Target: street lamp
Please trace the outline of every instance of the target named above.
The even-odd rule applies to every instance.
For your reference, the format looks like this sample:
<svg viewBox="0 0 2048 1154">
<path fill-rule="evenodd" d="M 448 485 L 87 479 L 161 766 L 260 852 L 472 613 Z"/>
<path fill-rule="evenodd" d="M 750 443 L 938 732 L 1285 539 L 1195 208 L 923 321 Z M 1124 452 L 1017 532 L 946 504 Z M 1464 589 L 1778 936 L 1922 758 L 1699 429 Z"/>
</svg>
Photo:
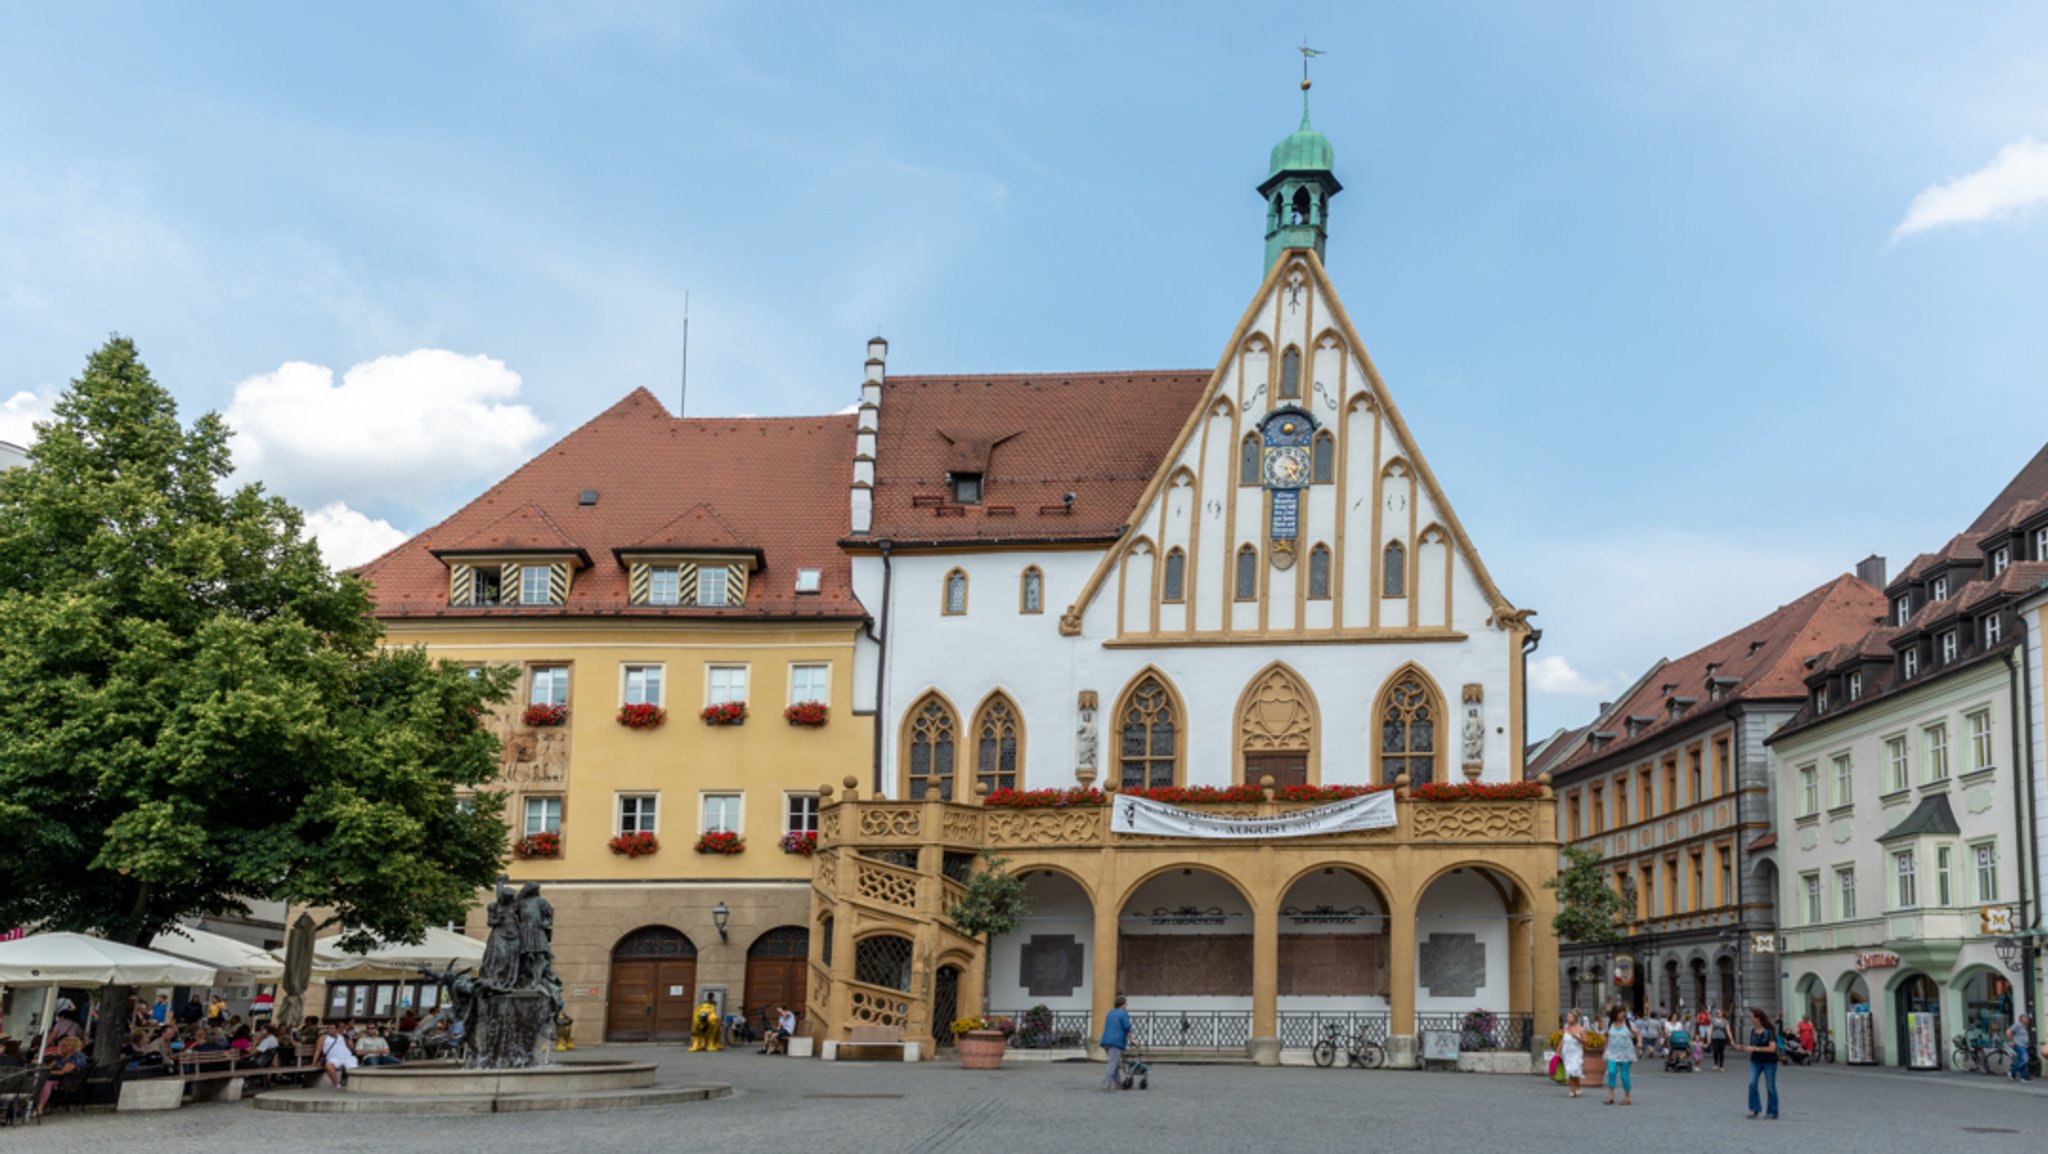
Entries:
<svg viewBox="0 0 2048 1154">
<path fill-rule="evenodd" d="M 2017 973 L 2023 969 L 2023 947 L 2018 938 L 2011 936 L 2002 936 L 1997 939 L 1994 949 L 1999 960 L 2011 971 Z"/>
<path fill-rule="evenodd" d="M 722 943 L 729 943 L 727 928 L 730 916 L 730 912 L 726 904 L 721 901 L 714 906 L 712 913 L 713 922 Z"/>
</svg>

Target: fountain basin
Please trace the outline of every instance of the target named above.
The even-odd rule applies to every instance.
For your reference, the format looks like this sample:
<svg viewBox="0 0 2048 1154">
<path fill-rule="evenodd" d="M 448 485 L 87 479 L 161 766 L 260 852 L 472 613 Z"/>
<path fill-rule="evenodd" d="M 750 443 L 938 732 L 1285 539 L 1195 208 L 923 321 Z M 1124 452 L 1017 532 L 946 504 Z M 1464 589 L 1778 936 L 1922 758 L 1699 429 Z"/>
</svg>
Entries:
<svg viewBox="0 0 2048 1154">
<path fill-rule="evenodd" d="M 468 1069 L 453 1064 L 429 1063 L 411 1067 L 358 1068 L 349 1074 L 345 1090 L 322 1088 L 266 1092 L 256 1099 L 257 1109 L 297 1113 L 402 1114 L 470 1114 L 568 1110 L 614 1109 L 670 1104 L 731 1096 L 731 1086 L 714 1082 L 656 1087 L 653 1063 L 597 1060 L 570 1060 L 543 1067 L 504 1070 Z"/>
<path fill-rule="evenodd" d="M 594 1060 L 562 1061 L 549 1066 L 514 1069 L 467 1069 L 454 1064 L 364 1068 L 350 1071 L 345 1092 L 352 1094 L 414 1097 L 437 1095 L 509 1095 L 539 1093 L 573 1093 L 641 1089 L 654 1085 L 656 1067 L 652 1063 Z"/>
</svg>

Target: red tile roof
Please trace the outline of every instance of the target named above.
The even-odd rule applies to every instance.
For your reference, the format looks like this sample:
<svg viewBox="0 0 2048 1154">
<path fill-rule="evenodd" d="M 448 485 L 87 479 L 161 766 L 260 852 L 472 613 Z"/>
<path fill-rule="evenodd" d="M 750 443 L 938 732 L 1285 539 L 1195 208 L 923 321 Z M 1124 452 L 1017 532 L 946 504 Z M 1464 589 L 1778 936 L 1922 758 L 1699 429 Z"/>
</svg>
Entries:
<svg viewBox="0 0 2048 1154">
<path fill-rule="evenodd" d="M 1799 700 L 1805 698 L 1806 659 L 1839 646 L 1855 644 L 1882 617 L 1886 603 L 1880 591 L 1846 573 L 1771 613 L 1685 656 L 1666 663 L 1656 678 L 1647 678 L 1608 717 L 1640 716 L 1656 718 L 1632 736 L 1622 735 L 1594 750 L 1590 745 L 1553 770 L 1554 776 L 1660 740 L 1664 734 L 1697 718 L 1701 711 L 1720 705 L 1704 699 L 1708 665 L 1716 665 L 1715 676 L 1741 679 L 1723 696 L 1722 703 L 1743 700 Z M 1662 684 L 1675 684 L 1674 696 L 1701 695 L 1703 700 L 1674 719 L 1666 706 Z"/>
<path fill-rule="evenodd" d="M 637 390 L 552 446 L 447 519 L 357 570 L 373 587 L 376 614 L 384 618 L 627 615 L 693 618 L 861 618 L 866 613 L 851 591 L 849 559 L 836 543 L 845 532 L 855 426 L 852 415 L 791 418 L 674 418 L 646 389 Z M 627 571 L 613 554 L 649 545 L 761 551 L 764 567 L 754 573 L 744 605 L 715 609 L 630 606 Z M 448 570 L 433 552 L 551 547 L 562 544 L 581 548 L 592 560 L 574 576 L 567 606 L 450 607 Z M 821 592 L 799 595 L 793 589 L 797 568 L 821 569 Z M 598 492 L 596 505 L 579 504 L 584 489 Z"/>
<path fill-rule="evenodd" d="M 1986 507 L 1965 533 L 1974 540 L 1989 532 L 2020 503 L 2048 495 L 2048 443 L 2043 446 Z"/>
<path fill-rule="evenodd" d="M 887 377 L 878 417 L 872 538 L 907 543 L 1088 540 L 1112 539 L 1120 532 L 1186 421 L 1205 395 L 1212 373 L 1207 370 Z M 981 505 L 955 505 L 945 483 L 948 471 L 973 472 L 978 467 L 985 473 Z M 1063 498 L 1075 494 L 1071 510 Z"/>
</svg>

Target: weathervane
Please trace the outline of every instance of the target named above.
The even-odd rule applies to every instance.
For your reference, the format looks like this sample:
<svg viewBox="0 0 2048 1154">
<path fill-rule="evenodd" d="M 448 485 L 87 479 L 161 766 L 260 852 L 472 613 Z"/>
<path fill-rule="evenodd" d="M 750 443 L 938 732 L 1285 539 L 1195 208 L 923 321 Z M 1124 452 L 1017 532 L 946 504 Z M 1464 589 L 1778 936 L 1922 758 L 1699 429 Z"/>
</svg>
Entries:
<svg viewBox="0 0 2048 1154">
<path fill-rule="evenodd" d="M 1303 78 L 1300 86 L 1305 90 L 1311 88 L 1311 81 L 1309 75 L 1309 62 L 1314 57 L 1324 54 L 1323 50 L 1314 49 L 1309 46 L 1305 36 L 1304 41 L 1299 50 L 1303 57 Z"/>
</svg>

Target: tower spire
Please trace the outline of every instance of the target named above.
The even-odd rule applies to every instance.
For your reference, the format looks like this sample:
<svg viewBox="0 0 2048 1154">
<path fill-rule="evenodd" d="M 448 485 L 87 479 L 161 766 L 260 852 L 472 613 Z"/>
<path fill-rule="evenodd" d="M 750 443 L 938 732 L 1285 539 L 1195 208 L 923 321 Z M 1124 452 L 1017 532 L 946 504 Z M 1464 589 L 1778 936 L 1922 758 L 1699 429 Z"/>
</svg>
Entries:
<svg viewBox="0 0 2048 1154">
<path fill-rule="evenodd" d="M 1310 126 L 1309 91 L 1312 87 L 1309 65 L 1311 58 L 1322 55 L 1324 51 L 1311 48 L 1305 36 L 1303 43 L 1299 49 L 1303 57 L 1303 74 L 1300 87 L 1303 93 L 1303 113 L 1301 128 L 1306 131 Z"/>
<path fill-rule="evenodd" d="M 1313 248 L 1319 257 L 1324 254 L 1330 198 L 1342 189 L 1333 172 L 1334 151 L 1326 137 L 1311 127 L 1309 93 L 1311 87 L 1310 60 L 1325 53 L 1310 46 L 1305 38 L 1301 46 L 1303 111 L 1300 127 L 1272 149 L 1268 177 L 1257 189 L 1266 204 L 1265 267 L 1269 269 L 1286 249 Z"/>
</svg>

